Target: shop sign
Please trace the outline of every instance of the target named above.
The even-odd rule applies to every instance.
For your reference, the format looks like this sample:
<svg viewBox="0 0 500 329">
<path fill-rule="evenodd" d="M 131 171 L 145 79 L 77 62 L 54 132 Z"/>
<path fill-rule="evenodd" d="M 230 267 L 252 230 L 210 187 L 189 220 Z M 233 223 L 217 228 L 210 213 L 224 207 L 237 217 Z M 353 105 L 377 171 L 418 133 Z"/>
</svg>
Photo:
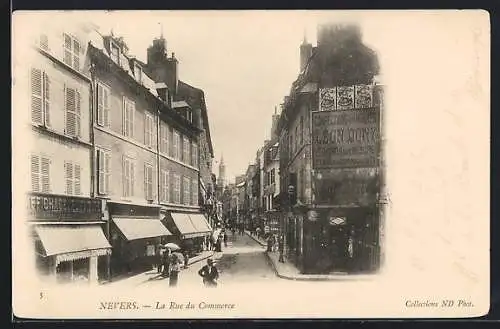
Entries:
<svg viewBox="0 0 500 329">
<path fill-rule="evenodd" d="M 80 197 L 66 196 L 58 196 L 33 193 L 28 194 L 27 206 L 30 216 L 35 219 L 40 220 L 102 220 L 102 201 L 98 199 L 93 199 Z"/>
<path fill-rule="evenodd" d="M 362 110 L 330 111 L 312 113 L 312 143 L 313 169 L 326 168 L 348 168 L 371 167 L 377 166 L 378 150 L 380 141 L 379 122 L 379 111 L 373 108 Z"/>
<path fill-rule="evenodd" d="M 344 217 L 330 217 L 328 221 L 330 225 L 336 226 L 339 225 L 344 225 L 346 222 L 346 218 Z"/>
</svg>

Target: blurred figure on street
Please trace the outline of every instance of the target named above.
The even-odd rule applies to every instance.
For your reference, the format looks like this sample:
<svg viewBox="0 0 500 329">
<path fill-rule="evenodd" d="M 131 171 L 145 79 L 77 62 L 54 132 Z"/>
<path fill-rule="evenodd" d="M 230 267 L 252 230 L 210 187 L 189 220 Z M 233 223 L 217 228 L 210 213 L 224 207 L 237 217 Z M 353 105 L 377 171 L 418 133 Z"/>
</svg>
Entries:
<svg viewBox="0 0 500 329">
<path fill-rule="evenodd" d="M 224 246 L 227 247 L 228 237 L 225 231 L 223 234 L 223 236 Z"/>
<path fill-rule="evenodd" d="M 214 251 L 218 252 L 222 252 L 222 239 L 220 233 L 217 239 L 216 246 L 216 250 Z"/>
<path fill-rule="evenodd" d="M 272 252 L 273 250 L 274 241 L 274 237 L 273 235 L 269 235 L 269 237 L 267 239 L 267 250 L 268 252 Z"/>
<path fill-rule="evenodd" d="M 161 244 L 159 246 L 158 244 L 156 258 L 157 272 L 159 275 L 162 271 L 163 263 L 163 255 L 165 251 Z"/>
<path fill-rule="evenodd" d="M 173 287 L 177 286 L 178 279 L 178 275 L 180 271 L 180 266 L 182 262 L 182 261 L 176 254 L 172 254 L 171 256 L 169 274 L 169 287 Z"/>
<path fill-rule="evenodd" d="M 282 233 L 279 237 L 278 242 L 279 261 L 279 262 L 284 263 L 284 237 Z"/>
<path fill-rule="evenodd" d="M 210 257 L 207 261 L 207 265 L 203 266 L 197 273 L 201 276 L 203 280 L 203 284 L 207 287 L 216 287 L 217 285 L 217 281 L 219 277 L 219 274 L 217 269 L 214 265 L 213 261 Z"/>
<path fill-rule="evenodd" d="M 162 258 L 162 273 L 163 275 L 168 277 L 169 275 L 169 268 L 171 257 L 171 250 L 167 248 L 163 253 Z"/>
<path fill-rule="evenodd" d="M 187 268 L 188 267 L 189 259 L 189 255 L 187 251 L 187 250 L 184 249 L 182 252 L 183 258 L 184 268 Z"/>
</svg>

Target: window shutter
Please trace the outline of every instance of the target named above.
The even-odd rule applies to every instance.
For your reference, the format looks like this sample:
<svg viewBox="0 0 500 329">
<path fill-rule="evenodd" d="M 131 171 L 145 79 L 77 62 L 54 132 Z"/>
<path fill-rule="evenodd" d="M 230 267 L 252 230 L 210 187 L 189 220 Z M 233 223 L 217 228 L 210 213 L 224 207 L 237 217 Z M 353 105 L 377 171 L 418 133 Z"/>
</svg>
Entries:
<svg viewBox="0 0 500 329">
<path fill-rule="evenodd" d="M 170 172 L 166 171 L 168 172 L 165 172 L 165 200 L 166 202 L 170 202 Z"/>
<path fill-rule="evenodd" d="M 75 70 L 79 70 L 80 68 L 80 45 L 78 41 L 77 40 L 73 40 L 73 67 Z"/>
<path fill-rule="evenodd" d="M 122 129 L 123 135 L 127 136 L 127 114 L 126 105 L 126 101 L 125 97 L 123 97 L 122 102 Z"/>
<path fill-rule="evenodd" d="M 110 172 L 110 155 L 109 153 L 105 153 L 104 156 L 105 161 L 104 162 L 105 179 L 104 184 L 103 193 L 107 194 L 109 191 Z"/>
<path fill-rule="evenodd" d="M 144 168 L 144 193 L 146 200 L 149 199 L 148 188 L 149 183 L 149 179 L 148 175 L 149 175 L 148 167 L 145 163 Z"/>
<path fill-rule="evenodd" d="M 102 85 L 98 83 L 97 86 L 97 124 L 101 126 L 105 125 L 104 124 L 104 93 Z"/>
<path fill-rule="evenodd" d="M 51 192 L 50 191 L 50 161 L 48 158 L 42 157 L 41 160 L 41 168 L 42 188 L 42 192 L 47 193 Z"/>
<path fill-rule="evenodd" d="M 74 194 L 77 195 L 81 195 L 81 169 L 80 165 L 75 164 L 74 167 Z"/>
<path fill-rule="evenodd" d="M 134 195 L 135 177 L 135 163 L 132 161 L 130 161 L 130 195 L 132 196 Z"/>
<path fill-rule="evenodd" d="M 36 155 L 32 155 L 30 161 L 31 159 L 31 175 L 32 191 L 35 192 L 39 192 L 40 190 L 40 157 Z"/>
<path fill-rule="evenodd" d="M 97 150 L 96 154 L 97 160 L 96 158 L 97 166 L 97 175 L 98 193 L 100 194 L 104 194 L 104 169 L 104 161 L 105 161 L 103 152 L 101 150 Z"/>
<path fill-rule="evenodd" d="M 45 73 L 43 74 L 44 80 L 43 78 L 44 86 L 44 109 L 45 121 L 45 125 L 50 127 L 51 126 L 50 117 L 50 80 L 47 74 Z"/>
<path fill-rule="evenodd" d="M 66 93 L 65 101 L 66 115 L 66 132 L 68 135 L 75 136 L 76 134 L 76 103 L 75 105 L 76 99 L 75 90 L 70 88 L 65 87 Z"/>
<path fill-rule="evenodd" d="M 72 45 L 71 38 L 66 34 L 64 34 L 64 46 L 63 44 L 64 52 L 64 57 L 63 59 L 64 63 L 70 66 L 74 66 L 72 64 Z"/>
<path fill-rule="evenodd" d="M 31 69 L 31 117 L 33 122 L 41 124 L 42 122 L 42 117 L 43 113 L 42 106 L 42 71 L 39 69 Z"/>
<path fill-rule="evenodd" d="M 65 161 L 65 166 L 66 186 L 66 194 L 71 195 L 73 194 L 73 168 L 72 163 L 66 162 Z"/>
<path fill-rule="evenodd" d="M 81 96 L 79 91 L 75 91 L 76 101 L 75 99 L 76 108 L 75 106 L 76 114 L 76 135 L 79 137 L 81 137 Z"/>
<path fill-rule="evenodd" d="M 129 112 L 130 110 L 129 117 L 129 135 L 130 137 L 134 137 L 134 128 L 135 110 L 135 103 L 131 102 L 130 101 L 129 108 Z"/>
<path fill-rule="evenodd" d="M 103 118 L 103 122 L 105 126 L 109 127 L 110 125 L 110 117 L 109 98 L 109 91 L 107 88 L 103 88 L 103 111 L 104 109 Z"/>
<path fill-rule="evenodd" d="M 123 192 L 123 196 L 125 196 L 125 197 L 129 195 L 128 190 L 129 182 L 128 184 L 129 174 L 129 166 L 126 158 L 124 157 L 123 156 L 122 165 L 122 176 Z"/>
<path fill-rule="evenodd" d="M 144 141 L 145 145 L 149 146 L 150 145 L 149 138 L 149 118 L 148 114 L 145 113 L 144 116 L 145 114 L 144 137 Z"/>
</svg>

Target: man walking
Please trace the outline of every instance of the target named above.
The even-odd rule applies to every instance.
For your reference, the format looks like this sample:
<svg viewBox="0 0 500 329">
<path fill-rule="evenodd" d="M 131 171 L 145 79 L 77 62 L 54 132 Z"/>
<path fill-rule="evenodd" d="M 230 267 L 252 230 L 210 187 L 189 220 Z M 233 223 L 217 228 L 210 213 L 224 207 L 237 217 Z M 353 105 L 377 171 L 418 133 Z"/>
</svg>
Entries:
<svg viewBox="0 0 500 329">
<path fill-rule="evenodd" d="M 207 265 L 203 266 L 198 272 L 198 274 L 202 277 L 203 281 L 203 284 L 207 287 L 216 287 L 217 285 L 217 281 L 219 277 L 218 269 L 214 266 L 213 261 L 210 257 L 207 261 Z"/>
</svg>

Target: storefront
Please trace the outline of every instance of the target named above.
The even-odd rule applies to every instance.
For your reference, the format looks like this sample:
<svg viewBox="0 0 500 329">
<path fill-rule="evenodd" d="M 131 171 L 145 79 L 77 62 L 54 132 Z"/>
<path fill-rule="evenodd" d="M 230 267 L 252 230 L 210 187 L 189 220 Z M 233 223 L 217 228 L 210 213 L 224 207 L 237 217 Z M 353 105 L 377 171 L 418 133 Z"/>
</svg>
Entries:
<svg viewBox="0 0 500 329">
<path fill-rule="evenodd" d="M 97 283 L 101 278 L 99 274 L 99 268 L 105 264 L 105 256 L 111 254 L 111 246 L 103 233 L 102 204 L 100 200 L 81 197 L 60 196 L 37 193 L 30 193 L 28 197 L 28 208 L 30 215 L 30 222 L 35 252 L 36 267 L 41 275 L 59 283 L 79 281 L 91 283 Z"/>
<path fill-rule="evenodd" d="M 328 273 L 337 272 L 358 273 L 362 272 L 368 273 L 378 269 L 378 234 L 379 234 L 377 208 L 361 207 L 333 207 L 308 211 L 302 226 L 302 234 L 303 254 L 301 265 L 305 273 Z"/>
<path fill-rule="evenodd" d="M 207 249 L 207 237 L 212 236 L 212 230 L 205 216 L 200 213 L 189 213 L 167 212 L 164 217 L 164 222 L 167 228 L 174 233 L 175 242 L 183 249 L 188 252 L 189 257 L 192 257 Z"/>
<path fill-rule="evenodd" d="M 171 241 L 172 233 L 164 226 L 159 217 L 159 207 L 124 204 L 108 202 L 108 210 L 110 214 L 109 230 L 110 240 L 113 250 L 110 262 L 110 278 L 142 272 L 151 269 L 156 263 L 160 244 L 163 244 Z"/>
</svg>

